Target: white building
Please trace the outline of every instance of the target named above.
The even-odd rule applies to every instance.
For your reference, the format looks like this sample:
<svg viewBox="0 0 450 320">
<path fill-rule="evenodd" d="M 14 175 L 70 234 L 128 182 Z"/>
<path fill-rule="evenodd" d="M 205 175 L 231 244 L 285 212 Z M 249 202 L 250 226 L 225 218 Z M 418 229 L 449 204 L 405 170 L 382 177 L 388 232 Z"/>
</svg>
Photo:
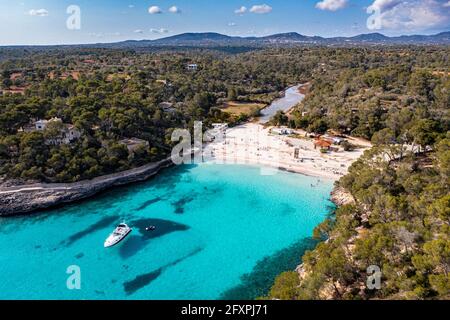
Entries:
<svg viewBox="0 0 450 320">
<path fill-rule="evenodd" d="M 191 71 L 196 71 L 198 69 L 198 65 L 196 64 L 188 64 L 187 67 L 188 70 Z"/>
<path fill-rule="evenodd" d="M 44 131 L 47 127 L 49 123 L 55 122 L 59 122 L 62 123 L 62 120 L 59 118 L 55 117 L 48 120 L 39 120 L 35 122 L 35 126 L 36 130 L 40 131 Z"/>
<path fill-rule="evenodd" d="M 293 133 L 293 130 L 290 129 L 285 127 L 281 127 L 279 128 L 275 128 L 271 129 L 271 133 L 281 135 L 289 135 Z"/>
<path fill-rule="evenodd" d="M 61 123 L 61 129 L 60 136 L 52 139 L 48 139 L 45 143 L 52 145 L 69 144 L 74 141 L 81 137 L 81 132 L 72 124 L 64 124 L 60 118 L 55 117 L 48 120 L 39 120 L 35 122 L 34 126 L 35 130 L 40 131 L 45 131 L 51 123 Z"/>
<path fill-rule="evenodd" d="M 332 140 L 335 145 L 340 145 L 343 141 L 344 143 L 345 139 L 338 137 L 333 137 Z"/>
</svg>

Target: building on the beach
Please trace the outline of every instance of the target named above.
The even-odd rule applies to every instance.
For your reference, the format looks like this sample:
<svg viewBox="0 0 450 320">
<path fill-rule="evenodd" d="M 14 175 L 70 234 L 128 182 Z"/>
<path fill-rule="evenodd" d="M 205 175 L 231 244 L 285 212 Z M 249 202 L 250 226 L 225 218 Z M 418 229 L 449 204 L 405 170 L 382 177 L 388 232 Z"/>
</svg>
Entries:
<svg viewBox="0 0 450 320">
<path fill-rule="evenodd" d="M 126 138 L 119 141 L 120 144 L 125 145 L 130 153 L 132 153 L 136 152 L 139 148 L 144 147 L 149 147 L 149 142 L 145 140 L 144 140 L 134 137 L 130 138 Z"/>
<path fill-rule="evenodd" d="M 271 129 L 271 133 L 281 135 L 289 135 L 293 133 L 293 130 L 290 129 L 285 127 L 281 127 L 279 128 L 275 128 Z"/>
<path fill-rule="evenodd" d="M 326 140 L 319 139 L 314 141 L 314 149 L 320 148 L 322 150 L 330 150 L 332 145 L 332 143 L 331 142 Z"/>
<path fill-rule="evenodd" d="M 332 137 L 333 144 L 338 145 L 339 145 L 345 141 L 345 139 L 344 138 L 336 137 Z"/>
</svg>

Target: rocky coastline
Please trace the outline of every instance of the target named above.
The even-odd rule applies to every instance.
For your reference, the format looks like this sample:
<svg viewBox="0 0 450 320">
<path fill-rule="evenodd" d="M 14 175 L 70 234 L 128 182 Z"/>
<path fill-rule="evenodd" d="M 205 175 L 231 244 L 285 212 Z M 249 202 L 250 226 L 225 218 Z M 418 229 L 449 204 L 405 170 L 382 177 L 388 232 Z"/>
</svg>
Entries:
<svg viewBox="0 0 450 320">
<path fill-rule="evenodd" d="M 152 163 L 144 166 L 113 174 L 96 178 L 95 179 L 65 184 L 39 184 L 25 185 L 10 187 L 4 187 L 0 188 L 0 217 L 18 215 L 30 213 L 37 210 L 50 208 L 64 204 L 77 201 L 91 197 L 111 187 L 120 186 L 140 181 L 144 181 L 155 175 L 161 170 L 173 165 L 173 161 L 169 158 L 156 163 Z"/>
<path fill-rule="evenodd" d="M 331 201 L 339 207 L 346 205 L 354 204 L 355 200 L 351 193 L 342 187 L 336 186 L 331 193 Z"/>
<path fill-rule="evenodd" d="M 340 207 L 346 205 L 350 205 L 355 203 L 355 199 L 349 191 L 339 186 L 335 186 L 331 193 L 331 200 L 336 206 Z M 300 281 L 304 281 L 309 274 L 304 263 L 301 264 L 294 270 L 298 273 Z M 326 292 L 321 292 L 322 298 L 326 300 L 331 299 L 332 295 Z M 328 241 L 330 240 L 325 240 Z"/>
</svg>

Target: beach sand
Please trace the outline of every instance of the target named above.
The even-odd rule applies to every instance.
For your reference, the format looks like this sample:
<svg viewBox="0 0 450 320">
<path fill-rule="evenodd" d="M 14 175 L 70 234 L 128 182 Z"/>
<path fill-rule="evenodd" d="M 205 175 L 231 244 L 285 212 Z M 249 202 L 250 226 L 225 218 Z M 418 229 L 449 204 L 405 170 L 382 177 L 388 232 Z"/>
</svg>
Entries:
<svg viewBox="0 0 450 320">
<path fill-rule="evenodd" d="M 271 127 L 266 128 L 260 124 L 256 123 L 248 123 L 233 128 L 227 129 L 225 138 L 221 141 L 217 140 L 205 146 L 203 154 L 206 161 L 211 161 L 216 163 L 233 164 L 252 164 L 265 166 L 316 177 L 320 177 L 333 180 L 334 181 L 345 175 L 348 171 L 349 166 L 361 156 L 366 148 L 370 147 L 370 143 L 361 141 L 350 141 L 361 146 L 354 151 L 348 152 L 337 146 L 333 146 L 339 151 L 331 151 L 323 155 L 319 149 L 314 149 L 314 140 L 309 138 L 304 138 L 305 132 L 300 130 L 296 130 L 296 134 L 301 138 L 296 138 L 277 135 L 270 132 Z M 299 152 L 297 159 L 294 155 L 297 148 Z"/>
</svg>

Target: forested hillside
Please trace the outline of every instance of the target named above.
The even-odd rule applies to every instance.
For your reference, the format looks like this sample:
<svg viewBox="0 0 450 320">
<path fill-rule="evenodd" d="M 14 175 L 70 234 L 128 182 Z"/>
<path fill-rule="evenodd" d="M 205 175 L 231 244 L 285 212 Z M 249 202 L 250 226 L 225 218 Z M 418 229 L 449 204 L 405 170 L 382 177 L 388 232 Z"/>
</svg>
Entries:
<svg viewBox="0 0 450 320">
<path fill-rule="evenodd" d="M 376 56 L 364 52 L 354 53 L 351 60 L 339 53 L 340 58 L 329 57 L 330 63 L 321 66 L 320 72 L 314 74 L 310 94 L 292 115 L 291 126 L 304 128 L 310 131 L 323 132 L 329 129 L 342 133 L 371 139 L 375 146 L 350 167 L 349 174 L 338 181 L 337 186 L 350 192 L 355 201 L 339 208 L 336 213 L 316 229 L 315 237 L 324 241 L 303 256 L 303 266 L 296 272 L 286 272 L 279 276 L 269 294 L 270 298 L 283 299 L 450 299 L 450 146 L 449 121 L 450 91 L 448 49 L 442 48 L 417 52 L 401 49 L 395 52 L 380 51 Z M 381 290 L 370 290 L 366 285 L 369 275 L 366 270 L 371 266 L 378 266 L 382 271 Z"/>
<path fill-rule="evenodd" d="M 175 128 L 192 128 L 194 121 L 205 121 L 205 127 L 214 122 L 225 121 L 233 124 L 247 120 L 248 114 L 232 115 L 221 110 L 226 101 L 270 103 L 288 86 L 309 81 L 311 86 L 306 99 L 290 115 L 279 114 L 277 122 L 319 134 L 331 129 L 337 134 L 344 134 L 370 139 L 375 146 L 351 167 L 349 173 L 337 184 L 351 193 L 355 201 L 338 209 L 335 214 L 317 228 L 314 236 L 325 241 L 304 256 L 301 272 L 288 272 L 279 276 L 268 296 L 279 299 L 368 299 L 372 298 L 419 299 L 450 298 L 450 195 L 449 191 L 450 155 L 449 115 L 450 95 L 450 49 L 446 47 L 406 47 L 266 49 L 237 54 L 229 54 L 205 50 L 139 52 L 130 50 L 63 48 L 32 50 L 18 48 L 0 49 L 1 94 L 0 99 L 0 174 L 5 182 L 22 183 L 33 181 L 50 182 L 73 182 L 127 169 L 158 160 L 168 155 L 172 147 L 171 134 Z M 371 264 L 382 268 L 382 289 L 373 291 L 366 289 L 367 269 Z M 46 130 L 36 130 L 39 120 L 60 119 L 47 124 Z M 136 149 L 125 143 L 131 139 L 141 143 Z M 64 140 L 61 131 L 70 130 L 70 136 Z"/>
<path fill-rule="evenodd" d="M 11 49 L 3 49 L 0 53 L 4 60 L 0 65 L 3 93 L 0 97 L 0 173 L 11 179 L 22 181 L 67 182 L 77 181 L 127 169 L 163 158 L 170 153 L 172 144 L 170 140 L 172 131 L 176 128 L 192 128 L 193 121 L 205 121 L 205 128 L 210 122 L 224 121 L 235 123 L 246 119 L 245 115 L 231 116 L 218 108 L 225 101 L 233 100 L 270 103 L 287 86 L 309 78 L 311 68 L 317 63 L 311 52 L 306 52 L 311 59 L 303 59 L 302 50 L 293 54 L 282 52 L 256 52 L 238 55 L 227 55 L 215 52 L 195 50 L 187 52 L 137 53 L 132 51 L 55 49 L 32 52 L 16 48 L 18 58 L 12 58 Z M 61 119 L 63 124 L 73 125 L 81 137 L 68 144 L 54 143 L 61 140 L 61 129 L 51 124 L 48 130 L 40 131 L 32 130 L 35 121 L 55 118 Z M 128 138 L 137 138 L 149 142 L 131 153 L 121 141 Z M 196 63 L 197 67 L 194 71 L 188 70 L 187 65 Z"/>
</svg>

